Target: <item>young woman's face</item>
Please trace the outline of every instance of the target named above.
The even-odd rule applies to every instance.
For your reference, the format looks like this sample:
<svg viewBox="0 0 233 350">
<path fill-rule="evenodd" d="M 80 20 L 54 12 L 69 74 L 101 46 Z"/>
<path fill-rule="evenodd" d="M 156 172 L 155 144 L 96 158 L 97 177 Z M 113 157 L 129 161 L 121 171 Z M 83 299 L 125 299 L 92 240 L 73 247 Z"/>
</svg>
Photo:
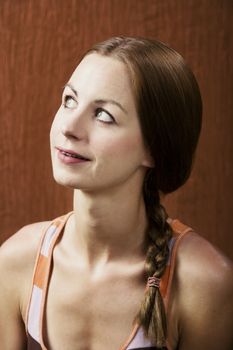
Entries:
<svg viewBox="0 0 233 350">
<path fill-rule="evenodd" d="M 54 177 L 58 183 L 77 189 L 92 191 L 104 190 L 135 181 L 142 181 L 146 168 L 152 166 L 149 155 L 144 146 L 131 85 L 130 77 L 126 66 L 116 59 L 96 54 L 89 54 L 80 63 L 72 75 L 63 92 L 62 103 L 54 119 L 50 133 L 52 162 Z M 79 155 L 89 160 L 78 159 Z"/>
</svg>

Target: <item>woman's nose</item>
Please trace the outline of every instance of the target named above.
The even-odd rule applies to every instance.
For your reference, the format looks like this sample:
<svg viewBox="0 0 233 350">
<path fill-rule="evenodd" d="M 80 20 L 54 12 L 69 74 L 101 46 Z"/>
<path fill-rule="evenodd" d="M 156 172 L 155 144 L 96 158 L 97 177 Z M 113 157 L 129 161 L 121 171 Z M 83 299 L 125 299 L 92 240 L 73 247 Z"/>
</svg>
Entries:
<svg viewBox="0 0 233 350">
<path fill-rule="evenodd" d="M 79 139 L 84 139 L 87 137 L 88 133 L 88 119 L 87 114 L 89 112 L 82 110 L 84 111 L 74 112 L 70 115 L 66 115 L 61 128 L 61 131 L 64 136 L 68 138 Z"/>
</svg>

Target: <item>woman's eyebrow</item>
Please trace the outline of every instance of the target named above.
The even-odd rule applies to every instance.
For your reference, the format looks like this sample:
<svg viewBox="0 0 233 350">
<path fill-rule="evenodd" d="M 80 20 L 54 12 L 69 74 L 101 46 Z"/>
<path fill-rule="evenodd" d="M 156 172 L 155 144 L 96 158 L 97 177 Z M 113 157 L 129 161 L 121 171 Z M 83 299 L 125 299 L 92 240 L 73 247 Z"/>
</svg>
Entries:
<svg viewBox="0 0 233 350">
<path fill-rule="evenodd" d="M 112 99 L 98 99 L 94 101 L 97 104 L 105 104 L 109 103 L 117 106 L 126 114 L 128 114 L 127 110 L 118 102 Z M 78 94 L 77 90 L 73 87 L 71 83 L 66 83 L 63 88 L 63 90 L 67 87 L 69 87 L 73 92 L 76 96 L 77 98 L 78 96 Z"/>
<path fill-rule="evenodd" d="M 63 86 L 63 90 L 67 87 L 69 87 L 73 92 L 76 96 L 77 98 L 78 96 L 78 94 L 74 87 L 73 87 L 71 83 L 67 83 Z"/>
<path fill-rule="evenodd" d="M 128 114 L 127 110 L 118 102 L 114 100 L 110 99 L 100 99 L 93 101 L 97 104 L 103 104 L 101 105 L 109 103 L 117 106 L 126 114 Z"/>
</svg>

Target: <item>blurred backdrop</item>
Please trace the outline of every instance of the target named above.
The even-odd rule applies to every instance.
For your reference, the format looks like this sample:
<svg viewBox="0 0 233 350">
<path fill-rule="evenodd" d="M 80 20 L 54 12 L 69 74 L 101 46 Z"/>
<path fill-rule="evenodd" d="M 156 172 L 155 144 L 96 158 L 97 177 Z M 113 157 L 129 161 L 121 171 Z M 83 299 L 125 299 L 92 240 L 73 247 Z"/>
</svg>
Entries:
<svg viewBox="0 0 233 350">
<path fill-rule="evenodd" d="M 72 210 L 72 191 L 56 184 L 52 176 L 49 145 L 49 131 L 52 120 L 60 104 L 62 87 L 66 83 L 77 64 L 82 53 L 94 43 L 115 35 L 146 36 L 156 38 L 168 44 L 182 54 L 193 70 L 199 82 L 204 104 L 203 127 L 192 175 L 187 184 L 175 193 L 168 196 L 164 202 L 171 217 L 175 217 L 192 226 L 202 235 L 206 237 L 229 256 L 233 257 L 232 217 L 233 201 L 233 70 L 232 60 L 233 52 L 233 1 L 229 0 L 52 0 L 0 0 L 0 185 L 0 243 L 24 225 L 38 221 L 48 220 Z"/>
</svg>

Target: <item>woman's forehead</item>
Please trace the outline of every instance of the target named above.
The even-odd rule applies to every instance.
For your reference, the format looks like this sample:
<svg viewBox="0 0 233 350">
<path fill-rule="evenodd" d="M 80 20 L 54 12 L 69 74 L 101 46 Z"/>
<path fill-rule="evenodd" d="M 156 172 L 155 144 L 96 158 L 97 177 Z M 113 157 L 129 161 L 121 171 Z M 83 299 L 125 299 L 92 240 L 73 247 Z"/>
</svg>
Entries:
<svg viewBox="0 0 233 350">
<path fill-rule="evenodd" d="M 72 85 L 77 90 L 78 94 L 84 92 L 87 94 L 99 94 L 106 98 L 113 98 L 119 99 L 123 102 L 127 103 L 134 102 L 133 90 L 129 72 L 126 64 L 115 58 L 101 55 L 96 53 L 91 53 L 84 57 L 73 73 L 69 81 Z"/>
</svg>

